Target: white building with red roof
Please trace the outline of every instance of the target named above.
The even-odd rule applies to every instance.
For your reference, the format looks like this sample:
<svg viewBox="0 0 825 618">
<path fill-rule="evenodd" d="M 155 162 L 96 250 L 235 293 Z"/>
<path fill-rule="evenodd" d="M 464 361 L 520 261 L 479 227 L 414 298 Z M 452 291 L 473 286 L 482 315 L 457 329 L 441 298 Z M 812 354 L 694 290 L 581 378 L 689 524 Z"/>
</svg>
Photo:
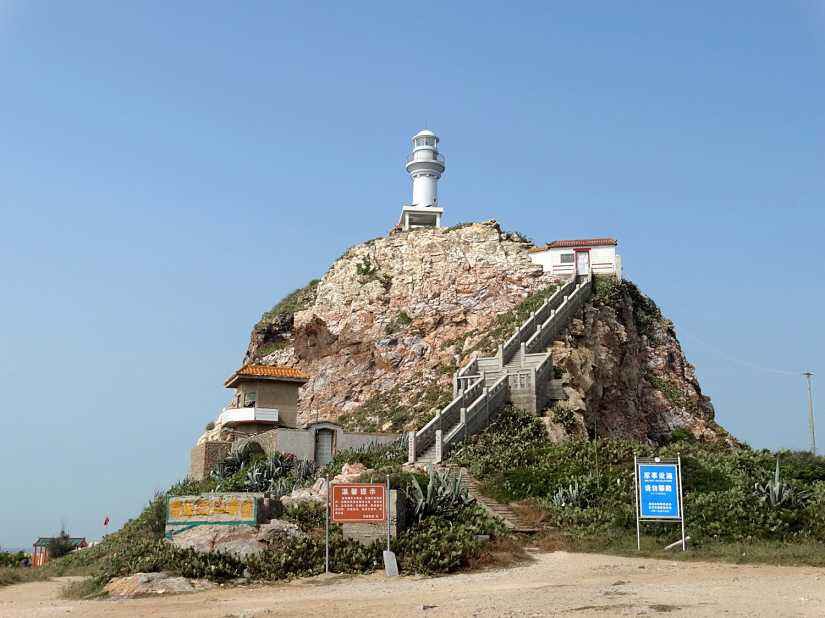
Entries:
<svg viewBox="0 0 825 618">
<path fill-rule="evenodd" d="M 616 251 L 618 243 L 614 238 L 589 238 L 591 239 L 557 240 L 529 250 L 531 260 L 535 263 L 542 265 L 545 271 L 554 275 L 571 278 L 575 276 L 592 274 L 597 275 L 614 275 L 620 280 L 622 276 L 621 257 Z"/>
</svg>

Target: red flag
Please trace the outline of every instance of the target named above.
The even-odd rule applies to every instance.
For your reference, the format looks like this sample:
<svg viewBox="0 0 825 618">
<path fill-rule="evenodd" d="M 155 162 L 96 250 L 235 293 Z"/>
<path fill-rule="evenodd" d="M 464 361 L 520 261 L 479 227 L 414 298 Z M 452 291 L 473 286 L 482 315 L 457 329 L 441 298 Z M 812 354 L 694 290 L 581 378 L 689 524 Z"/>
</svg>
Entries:
<svg viewBox="0 0 825 618">
<path fill-rule="evenodd" d="M 109 523 L 110 519 L 108 515 L 107 515 L 104 520 L 103 525 L 105 527 L 107 527 Z"/>
</svg>

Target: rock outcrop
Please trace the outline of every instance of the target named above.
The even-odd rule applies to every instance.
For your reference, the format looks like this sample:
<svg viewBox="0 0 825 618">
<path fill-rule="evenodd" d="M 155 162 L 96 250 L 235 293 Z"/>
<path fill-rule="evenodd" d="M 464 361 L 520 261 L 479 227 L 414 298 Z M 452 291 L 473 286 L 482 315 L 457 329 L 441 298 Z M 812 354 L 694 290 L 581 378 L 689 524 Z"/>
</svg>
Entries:
<svg viewBox="0 0 825 618">
<path fill-rule="evenodd" d="M 313 377 L 302 389 L 299 404 L 301 420 L 344 418 L 350 426 L 383 431 L 415 427 L 451 398 L 451 374 L 474 341 L 465 339 L 468 333 L 483 333 L 500 313 L 510 311 L 529 294 L 549 285 L 555 280 L 530 261 L 526 249 L 531 245 L 518 235 L 504 233 L 494 221 L 445 229 L 422 229 L 375 239 L 349 249 L 314 286 L 310 305 L 294 313 L 291 333 L 286 337 L 283 328 L 290 321 L 281 314 L 265 316 L 253 332 L 246 360 L 299 367 Z"/>
<path fill-rule="evenodd" d="M 129 576 L 115 578 L 105 585 L 105 590 L 110 597 L 123 599 L 170 594 L 175 594 L 204 591 L 217 587 L 215 583 L 204 579 L 190 579 L 171 575 L 164 572 L 156 572 L 154 573 L 137 573 Z"/>
<path fill-rule="evenodd" d="M 565 390 L 569 400 L 558 403 L 550 416 L 556 425 L 564 425 L 568 433 L 630 438 L 658 443 L 665 441 L 677 430 L 687 431 L 699 439 L 713 441 L 719 438 L 732 439 L 714 422 L 714 407 L 702 392 L 693 367 L 685 358 L 671 321 L 663 317 L 657 306 L 630 282 L 617 283 L 611 280 L 597 280 L 595 296 L 572 321 L 566 332 L 552 347 L 554 365 L 564 372 Z"/>
<path fill-rule="evenodd" d="M 352 429 L 394 431 L 419 428 L 452 398 L 451 373 L 468 360 L 471 352 L 490 352 L 512 332 L 525 299 L 534 298 L 558 282 L 529 259 L 530 244 L 517 234 L 504 233 L 494 220 L 444 229 L 425 229 L 393 234 L 352 247 L 321 278 L 283 300 L 255 326 L 244 360 L 298 367 L 313 377 L 300 391 L 299 420 L 331 419 Z M 549 429 L 557 437 L 596 430 L 598 434 L 661 441 L 679 428 L 709 440 L 727 435 L 713 421 L 713 411 L 679 345 L 672 326 L 633 285 L 626 283 L 599 290 L 553 347 L 554 362 L 564 372 L 568 400 L 547 413 Z"/>
</svg>

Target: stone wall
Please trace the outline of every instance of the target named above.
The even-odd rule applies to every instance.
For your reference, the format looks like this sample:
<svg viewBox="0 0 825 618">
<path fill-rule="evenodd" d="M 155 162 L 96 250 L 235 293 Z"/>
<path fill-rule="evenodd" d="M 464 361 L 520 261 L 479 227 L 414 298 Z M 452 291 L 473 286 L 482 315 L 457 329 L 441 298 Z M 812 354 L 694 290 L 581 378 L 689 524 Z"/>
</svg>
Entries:
<svg viewBox="0 0 825 618">
<path fill-rule="evenodd" d="M 365 433 L 341 431 L 338 437 L 339 442 L 335 450 L 348 449 L 356 449 L 371 444 L 389 444 L 397 440 L 400 436 L 399 434 L 387 433 Z"/>
<path fill-rule="evenodd" d="M 315 432 L 320 429 L 331 429 L 335 431 L 334 444 L 334 453 L 343 449 L 358 448 L 372 443 L 381 444 L 387 444 L 397 440 L 400 436 L 396 434 L 378 433 L 361 433 L 345 432 L 341 427 L 331 423 L 322 422 L 303 429 L 276 428 L 237 440 L 235 444 L 236 449 L 243 448 L 244 444 L 254 443 L 258 444 L 266 454 L 270 455 L 275 452 L 290 453 L 301 459 L 315 461 Z M 217 443 L 207 442 L 193 449 L 193 454 L 202 446 Z M 225 457 L 229 450 L 227 449 L 225 453 L 213 462 L 212 465 Z"/>
<path fill-rule="evenodd" d="M 190 457 L 189 478 L 196 480 L 202 480 L 207 477 L 210 472 L 215 465 L 226 457 L 230 451 L 232 444 L 231 442 L 205 442 L 195 446 L 190 452 Z"/>
</svg>

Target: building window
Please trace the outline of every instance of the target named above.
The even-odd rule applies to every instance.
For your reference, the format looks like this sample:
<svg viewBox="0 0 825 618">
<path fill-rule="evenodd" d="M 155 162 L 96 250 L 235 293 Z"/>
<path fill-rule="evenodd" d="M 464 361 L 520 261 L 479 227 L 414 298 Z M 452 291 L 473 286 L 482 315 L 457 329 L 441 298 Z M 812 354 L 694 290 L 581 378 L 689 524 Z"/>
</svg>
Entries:
<svg viewBox="0 0 825 618">
<path fill-rule="evenodd" d="M 244 394 L 244 407 L 255 407 L 256 401 L 256 392 L 248 392 Z"/>
<path fill-rule="evenodd" d="M 573 264 L 574 262 L 574 253 L 565 253 L 560 255 L 560 263 L 563 264 Z"/>
</svg>

